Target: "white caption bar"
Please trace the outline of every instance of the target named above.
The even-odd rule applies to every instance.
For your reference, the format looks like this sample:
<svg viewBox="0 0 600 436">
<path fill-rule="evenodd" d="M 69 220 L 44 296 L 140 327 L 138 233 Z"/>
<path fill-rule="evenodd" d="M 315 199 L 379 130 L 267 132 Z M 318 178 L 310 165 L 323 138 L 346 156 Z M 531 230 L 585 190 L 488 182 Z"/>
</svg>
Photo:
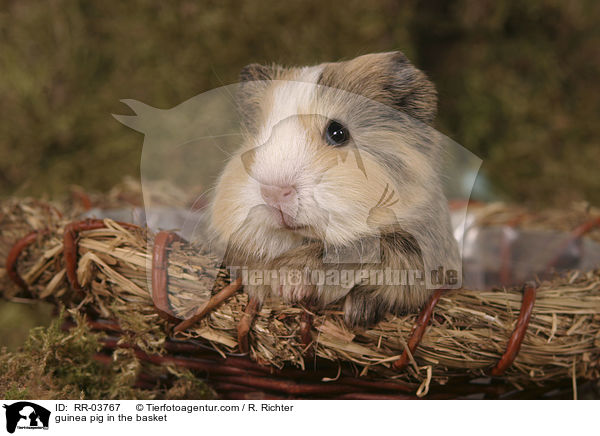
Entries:
<svg viewBox="0 0 600 436">
<path fill-rule="evenodd" d="M 569 401 L 386 401 L 333 401 L 329 400 L 279 401 L 153 401 L 138 400 L 120 401 L 22 401 L 0 400 L 4 408 L 0 414 L 0 434 L 31 435 L 106 435 L 137 431 L 150 435 L 161 434 L 169 436 L 175 432 L 179 434 L 233 434 L 288 435 L 312 433 L 349 435 L 420 434 L 500 435 L 533 433 L 547 435 L 598 432 L 597 421 L 598 401 L 577 402 Z"/>
</svg>

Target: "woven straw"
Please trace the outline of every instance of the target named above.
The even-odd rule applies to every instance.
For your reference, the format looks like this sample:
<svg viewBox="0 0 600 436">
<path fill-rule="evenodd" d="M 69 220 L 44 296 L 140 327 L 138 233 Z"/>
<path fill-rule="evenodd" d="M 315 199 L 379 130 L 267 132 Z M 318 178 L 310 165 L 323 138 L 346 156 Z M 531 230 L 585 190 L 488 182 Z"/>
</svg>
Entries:
<svg viewBox="0 0 600 436">
<path fill-rule="evenodd" d="M 453 380 L 475 379 L 487 375 L 502 356 L 519 317 L 523 296 L 522 287 L 487 291 L 461 289 L 442 295 L 421 341 L 404 370 L 398 371 L 391 367 L 404 351 L 418 314 L 390 316 L 371 329 L 350 329 L 344 323 L 340 307 L 335 305 L 313 314 L 306 307 L 284 305 L 275 301 L 267 302 L 257 314 L 249 333 L 249 358 L 261 364 L 280 368 L 292 366 L 309 371 L 320 361 L 351 365 L 357 375 L 371 379 L 393 379 L 403 382 L 420 395 L 425 395 L 431 386 L 443 385 Z M 239 353 L 237 329 L 248 303 L 248 296 L 240 290 L 205 317 L 180 333 L 173 334 L 171 325 L 157 314 L 152 298 L 147 269 L 151 259 L 152 236 L 147 230 L 128 228 L 110 220 L 103 220 L 106 228 L 79 232 L 77 278 L 84 291 L 73 290 L 67 279 L 63 251 L 63 228 L 75 218 L 63 210 L 64 217 L 47 203 L 24 199 L 11 199 L 0 203 L 0 260 L 4 261 L 14 242 L 32 230 L 44 231 L 19 255 L 17 272 L 27 285 L 27 291 L 20 289 L 10 281 L 6 270 L 0 270 L 0 288 L 4 297 L 44 299 L 86 312 L 92 317 L 117 321 L 122 334 L 119 340 L 149 354 L 168 355 L 165 345 L 168 338 L 189 341 L 198 341 L 223 356 Z M 551 384 L 560 380 L 596 380 L 600 378 L 600 271 L 576 271 L 539 283 L 530 321 L 517 356 L 503 376 L 515 387 Z M 202 248 L 175 241 L 169 250 L 168 271 L 168 297 L 174 313 L 185 319 L 228 283 L 227 272 L 212 273 L 218 260 L 204 254 Z M 495 204 L 475 209 L 480 225 L 495 225 L 518 222 L 518 226 L 569 230 L 600 215 L 597 211 L 579 207 L 567 212 L 553 211 L 535 215 L 521 209 Z M 311 316 L 310 337 L 312 341 L 309 354 L 301 331 L 308 312 Z M 593 230 L 588 236 L 600 241 L 600 232 Z"/>
</svg>

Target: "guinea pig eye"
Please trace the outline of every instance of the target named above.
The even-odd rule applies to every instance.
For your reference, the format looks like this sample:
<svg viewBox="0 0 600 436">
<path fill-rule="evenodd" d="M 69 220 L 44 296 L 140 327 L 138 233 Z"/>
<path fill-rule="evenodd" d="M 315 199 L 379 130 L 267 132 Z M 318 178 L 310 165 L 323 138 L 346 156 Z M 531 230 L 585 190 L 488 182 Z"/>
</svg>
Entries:
<svg viewBox="0 0 600 436">
<path fill-rule="evenodd" d="M 325 139 L 328 144 L 334 146 L 340 146 L 344 144 L 349 140 L 350 136 L 348 129 L 340 123 L 332 120 L 329 123 L 325 131 Z"/>
</svg>

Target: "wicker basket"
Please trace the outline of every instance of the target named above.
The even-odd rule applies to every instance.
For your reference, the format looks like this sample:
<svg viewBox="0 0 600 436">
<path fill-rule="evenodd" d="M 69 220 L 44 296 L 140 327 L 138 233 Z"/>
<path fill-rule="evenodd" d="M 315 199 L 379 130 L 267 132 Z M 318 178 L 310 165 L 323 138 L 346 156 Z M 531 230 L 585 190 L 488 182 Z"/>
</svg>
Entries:
<svg viewBox="0 0 600 436">
<path fill-rule="evenodd" d="M 103 333 L 105 351 L 96 357 L 105 361 L 116 348 L 133 348 L 137 358 L 153 365 L 173 365 L 189 369 L 208 382 L 222 398 L 295 398 L 380 399 L 481 397 L 486 398 L 571 398 L 575 386 L 594 388 L 600 377 L 600 271 L 573 271 L 550 279 L 504 289 L 437 291 L 419 314 L 388 318 L 373 328 L 350 330 L 343 322 L 340 308 L 335 305 L 317 313 L 305 307 L 269 302 L 258 312 L 237 281 L 230 283 L 227 271 L 214 268 L 216 260 L 167 231 L 155 235 L 132 224 L 107 220 L 77 220 L 78 209 L 29 199 L 12 199 L 0 203 L 0 259 L 5 261 L 6 271 L 0 274 L 3 297 L 43 299 L 84 312 L 92 329 Z M 569 241 L 587 235 L 599 241 L 600 213 L 587 209 L 530 214 L 522 209 L 497 204 L 477 207 L 477 218 L 482 226 L 544 227 L 558 230 L 573 229 Z M 142 373 L 138 382 L 141 387 L 170 382 Z"/>
</svg>

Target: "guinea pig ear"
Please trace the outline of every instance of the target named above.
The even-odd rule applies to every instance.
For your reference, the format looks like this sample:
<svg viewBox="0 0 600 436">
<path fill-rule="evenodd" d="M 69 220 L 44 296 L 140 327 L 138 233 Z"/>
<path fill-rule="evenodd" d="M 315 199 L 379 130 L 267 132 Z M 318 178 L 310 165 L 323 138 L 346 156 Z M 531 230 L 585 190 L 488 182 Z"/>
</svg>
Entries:
<svg viewBox="0 0 600 436">
<path fill-rule="evenodd" d="M 255 132 L 261 115 L 261 102 L 265 91 L 269 85 L 269 81 L 273 80 L 275 75 L 276 67 L 257 64 L 251 64 L 244 67 L 241 71 L 239 77 L 240 81 L 237 93 L 237 104 L 240 114 L 243 126 L 250 132 Z"/>
<path fill-rule="evenodd" d="M 403 53 L 399 51 L 364 55 L 348 61 L 338 63 L 326 64 L 319 80 L 319 84 L 345 90 L 374 100 L 393 107 L 404 112 L 412 117 L 429 124 L 434 120 L 437 109 L 437 94 L 434 86 L 422 71 L 413 66 Z"/>
</svg>

